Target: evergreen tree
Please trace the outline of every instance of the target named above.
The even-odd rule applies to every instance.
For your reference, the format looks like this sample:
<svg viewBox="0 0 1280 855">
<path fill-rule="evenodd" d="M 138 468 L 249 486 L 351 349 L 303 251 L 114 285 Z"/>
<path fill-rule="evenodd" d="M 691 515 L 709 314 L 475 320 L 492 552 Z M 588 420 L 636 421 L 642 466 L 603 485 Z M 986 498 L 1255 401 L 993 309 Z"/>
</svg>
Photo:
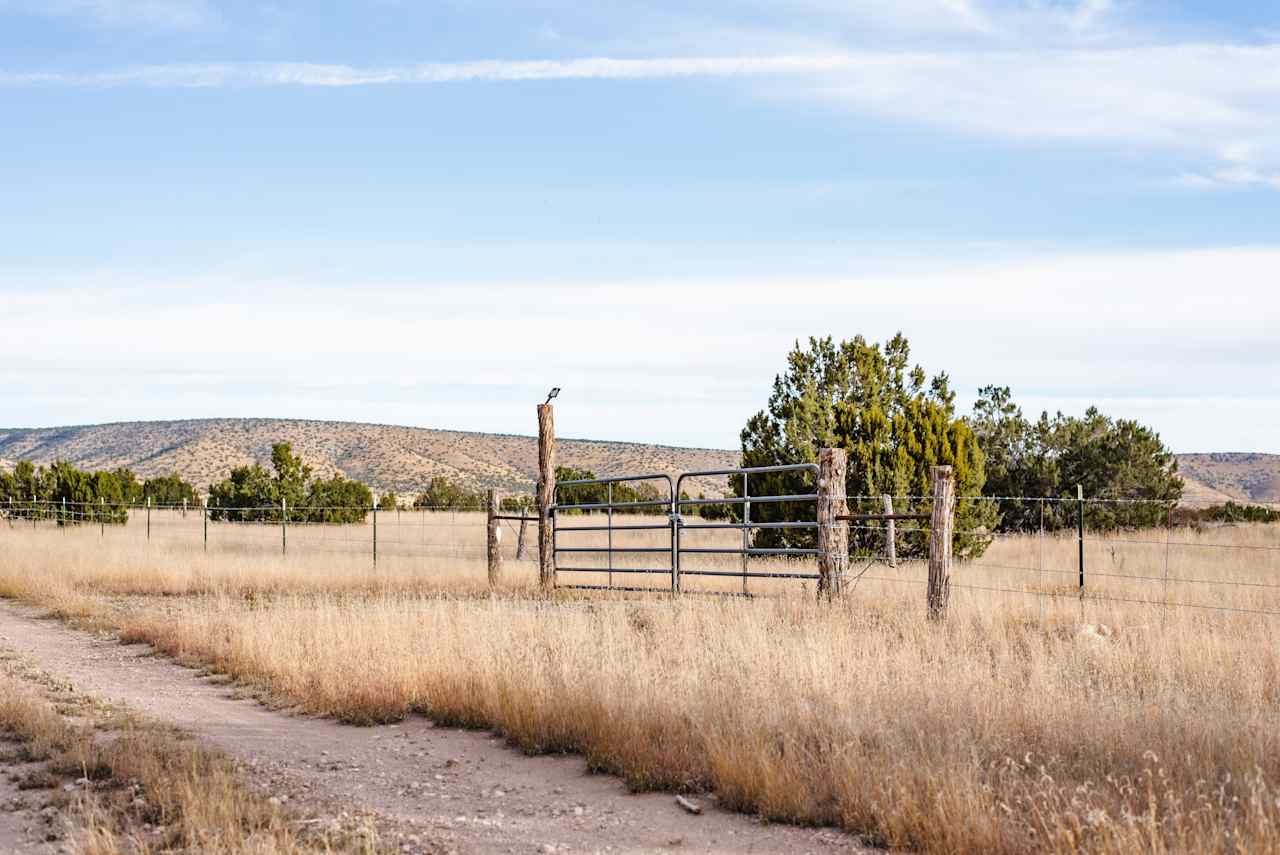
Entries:
<svg viewBox="0 0 1280 855">
<path fill-rule="evenodd" d="M 766 409 L 752 417 L 741 434 L 743 468 L 816 461 L 823 447 L 845 448 L 848 458 L 846 489 L 850 508 L 856 512 L 879 512 L 881 493 L 897 496 L 896 512 L 929 512 L 932 466 L 947 465 L 953 467 L 957 497 L 979 496 L 985 481 L 983 455 L 968 423 L 955 415 L 954 398 L 945 373 L 928 380 L 920 366 L 911 366 L 909 342 L 900 333 L 882 347 L 859 338 L 837 343 L 831 338 L 810 339 L 806 349 L 797 344 L 787 357 L 787 370 L 777 377 Z M 960 558 L 981 554 L 989 541 L 986 532 L 997 520 L 992 503 L 964 497 L 957 502 L 955 551 Z M 812 493 L 815 489 L 811 475 L 788 472 L 750 476 L 749 490 L 755 496 Z M 814 504 L 802 502 L 752 504 L 752 522 L 814 520 Z M 814 529 L 757 529 L 752 537 L 756 547 L 812 547 L 817 543 Z M 851 550 L 871 553 L 883 547 L 883 532 L 878 526 L 851 527 Z M 902 527 L 900 552 L 923 554 L 927 549 L 926 526 Z M 732 497 L 743 497 L 742 477 L 734 476 L 728 486 Z M 742 504 L 731 504 L 728 509 L 731 519 L 741 519 Z"/>
</svg>

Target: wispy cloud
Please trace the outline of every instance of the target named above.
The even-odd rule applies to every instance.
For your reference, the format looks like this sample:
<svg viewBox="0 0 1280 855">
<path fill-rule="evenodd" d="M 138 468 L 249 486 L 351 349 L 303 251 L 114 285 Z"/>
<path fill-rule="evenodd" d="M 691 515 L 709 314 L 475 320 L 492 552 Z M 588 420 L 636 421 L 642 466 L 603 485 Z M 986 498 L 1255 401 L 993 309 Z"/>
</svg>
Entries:
<svg viewBox="0 0 1280 855">
<path fill-rule="evenodd" d="M 0 83 L 11 85 L 46 84 L 95 87 L 138 86 L 166 88 L 249 87 L 349 87 L 400 84 L 433 84 L 483 81 L 504 82 L 595 79 L 612 80 L 832 73 L 852 69 L 863 60 L 858 56 L 833 54 L 818 56 L 707 57 L 679 57 L 640 59 L 594 58 L 536 61 L 489 60 L 451 63 L 428 63 L 383 68 L 311 63 L 228 63 L 149 65 L 97 72 L 0 72 Z"/>
<path fill-rule="evenodd" d="M 824 99 L 857 113 L 944 127 L 958 132 L 1014 140 L 1052 140 L 1163 147 L 1222 162 L 1233 169 L 1218 178 L 1248 184 L 1280 158 L 1280 74 L 1280 45 L 1173 44 L 1130 48 L 905 52 L 850 52 L 805 55 L 624 58 L 605 57 L 538 61 L 494 60 L 378 67 L 304 63 L 233 63 L 150 65 L 92 72 L 0 71 L 0 85 L 191 88 L 204 87 L 325 87 L 573 80 L 628 80 L 674 78 L 774 78 L 770 90 L 795 97 Z"/>
<path fill-rule="evenodd" d="M 204 0 L 0 0 L 0 12 L 7 9 L 32 14 L 82 20 L 98 25 L 117 27 L 137 27 L 182 30 L 199 29 L 219 22 L 219 14 Z"/>
</svg>

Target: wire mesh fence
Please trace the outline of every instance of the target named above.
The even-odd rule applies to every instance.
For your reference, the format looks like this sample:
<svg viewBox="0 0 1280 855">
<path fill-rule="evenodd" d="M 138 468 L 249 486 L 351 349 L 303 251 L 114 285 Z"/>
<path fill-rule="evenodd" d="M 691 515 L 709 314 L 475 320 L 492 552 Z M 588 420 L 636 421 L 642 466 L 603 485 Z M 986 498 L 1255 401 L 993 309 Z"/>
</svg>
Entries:
<svg viewBox="0 0 1280 855">
<path fill-rule="evenodd" d="M 955 556 L 950 587 L 958 596 L 984 602 L 1018 602 L 1033 608 L 1136 606 L 1267 617 L 1280 616 L 1280 524 L 1191 522 L 1168 502 L 1113 498 L 961 497 L 956 501 Z M 438 506 L 376 510 L 372 508 L 210 508 L 176 505 L 29 501 L 0 506 L 0 531 L 24 529 L 52 537 L 72 535 L 110 545 L 163 548 L 168 554 L 197 553 L 248 560 L 281 555 L 305 568 L 337 561 L 431 573 L 461 563 L 482 565 L 487 556 L 487 513 Z M 778 526 L 781 519 L 719 517 L 709 525 L 701 502 L 683 509 L 678 522 L 681 567 L 690 571 L 682 587 L 689 591 L 761 594 L 808 589 L 815 574 L 813 504 L 790 503 L 794 525 Z M 847 596 L 874 598 L 877 591 L 919 590 L 922 599 L 927 579 L 929 524 L 925 519 L 847 521 L 851 561 L 843 587 Z M 667 519 L 617 508 L 580 511 L 567 518 L 577 530 L 571 543 L 592 550 L 574 555 L 587 568 L 599 563 L 599 575 L 583 574 L 582 582 L 608 585 L 610 571 L 622 576 L 672 548 Z M 505 564 L 532 573 L 537 563 L 537 519 L 532 514 L 503 514 L 497 546 Z M 932 508 L 928 495 L 844 496 L 851 514 L 926 515 Z M 337 509 L 357 521 L 341 523 L 325 521 Z M 711 575 L 725 571 L 726 554 L 734 575 Z M 610 543 L 629 551 L 608 553 Z"/>
</svg>

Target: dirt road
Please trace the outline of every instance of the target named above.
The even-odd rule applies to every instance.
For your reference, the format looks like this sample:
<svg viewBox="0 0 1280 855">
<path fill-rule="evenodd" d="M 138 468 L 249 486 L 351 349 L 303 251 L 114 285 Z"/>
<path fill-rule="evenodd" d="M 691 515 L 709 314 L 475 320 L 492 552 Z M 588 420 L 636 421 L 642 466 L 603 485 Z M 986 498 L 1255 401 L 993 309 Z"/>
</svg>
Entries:
<svg viewBox="0 0 1280 855">
<path fill-rule="evenodd" d="M 417 716 L 397 725 L 361 728 L 270 711 L 254 701 L 236 698 L 231 688 L 153 654 L 148 645 L 122 645 L 37 617 L 37 611 L 0 601 L 0 646 L 11 648 L 42 669 L 71 680 L 81 692 L 124 703 L 156 720 L 174 724 L 241 761 L 256 781 L 277 796 L 329 811 L 373 812 L 403 836 L 405 851 L 450 851 L 470 853 L 657 852 L 853 853 L 863 851 L 850 837 L 831 830 L 772 825 L 717 809 L 710 800 L 700 799 L 706 811 L 698 817 L 682 811 L 669 794 L 631 795 L 617 778 L 588 774 L 580 757 L 526 757 L 488 734 L 438 727 Z"/>
</svg>

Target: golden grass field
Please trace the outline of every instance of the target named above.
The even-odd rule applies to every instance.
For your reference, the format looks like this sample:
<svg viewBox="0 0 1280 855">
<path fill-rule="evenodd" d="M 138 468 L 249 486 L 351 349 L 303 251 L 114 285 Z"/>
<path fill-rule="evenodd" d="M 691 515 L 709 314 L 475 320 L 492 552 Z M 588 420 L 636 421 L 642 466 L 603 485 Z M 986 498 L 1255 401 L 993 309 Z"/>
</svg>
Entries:
<svg viewBox="0 0 1280 855">
<path fill-rule="evenodd" d="M 281 556 L 278 527 L 211 526 L 209 553 L 203 551 L 199 516 L 156 513 L 148 544 L 135 517 L 127 528 L 66 530 L 0 522 L 0 592 L 227 673 L 271 700 L 308 712 L 374 725 L 419 712 L 441 721 L 495 729 L 528 751 L 580 751 L 593 768 L 621 774 L 633 787 L 717 792 L 725 804 L 777 820 L 836 825 L 886 846 L 935 852 L 1280 852 L 1280 614 L 1280 574 L 1280 526 L 1136 532 L 1088 540 L 1089 591 L 1078 597 L 1073 537 L 999 537 L 981 561 L 955 565 L 949 618 L 941 624 L 926 621 L 922 565 L 870 566 L 834 605 L 820 605 L 804 582 L 752 582 L 753 590 L 780 594 L 755 599 L 535 592 L 533 563 L 508 561 L 502 590 L 486 591 L 482 515 L 403 514 L 398 531 L 380 514 L 380 561 L 373 567 L 368 527 L 290 527 L 287 556 Z M 635 534 L 636 542 L 663 543 L 661 533 Z"/>
</svg>

